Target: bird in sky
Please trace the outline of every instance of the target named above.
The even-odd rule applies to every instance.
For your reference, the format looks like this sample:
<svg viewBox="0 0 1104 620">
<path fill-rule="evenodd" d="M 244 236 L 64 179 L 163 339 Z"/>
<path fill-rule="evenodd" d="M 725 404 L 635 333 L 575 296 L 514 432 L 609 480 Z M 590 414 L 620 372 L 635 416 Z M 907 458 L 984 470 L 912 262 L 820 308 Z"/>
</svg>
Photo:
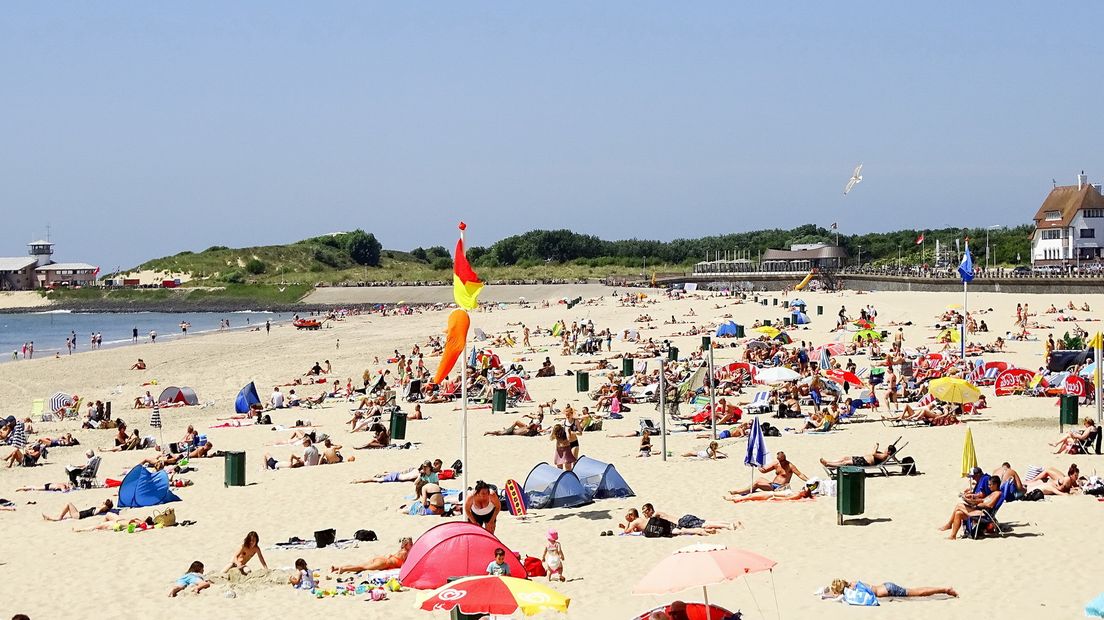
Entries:
<svg viewBox="0 0 1104 620">
<path fill-rule="evenodd" d="M 863 164 L 860 163 L 854 170 L 852 175 L 845 187 L 843 194 L 846 195 L 852 190 L 854 186 L 861 182 L 863 178 L 861 174 Z"/>
</svg>

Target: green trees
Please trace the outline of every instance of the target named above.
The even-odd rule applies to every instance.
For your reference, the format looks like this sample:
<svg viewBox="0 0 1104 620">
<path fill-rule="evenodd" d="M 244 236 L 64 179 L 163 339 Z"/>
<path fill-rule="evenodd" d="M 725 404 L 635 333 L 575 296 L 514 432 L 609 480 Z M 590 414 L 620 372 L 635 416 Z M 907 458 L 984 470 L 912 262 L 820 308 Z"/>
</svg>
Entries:
<svg viewBox="0 0 1104 620">
<path fill-rule="evenodd" d="M 343 236 L 345 248 L 352 260 L 358 265 L 379 266 L 382 246 L 373 234 L 357 229 Z"/>
</svg>

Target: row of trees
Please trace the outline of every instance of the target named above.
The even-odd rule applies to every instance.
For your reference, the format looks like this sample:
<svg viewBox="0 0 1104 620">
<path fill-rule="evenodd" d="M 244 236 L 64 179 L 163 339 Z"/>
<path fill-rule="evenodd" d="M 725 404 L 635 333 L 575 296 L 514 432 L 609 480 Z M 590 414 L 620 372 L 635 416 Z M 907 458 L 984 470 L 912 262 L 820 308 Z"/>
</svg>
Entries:
<svg viewBox="0 0 1104 620">
<path fill-rule="evenodd" d="M 669 241 L 632 239 L 611 241 L 566 230 L 536 230 L 502 239 L 488 247 L 469 247 L 467 257 L 476 266 L 530 266 L 546 263 L 575 263 L 599 266 L 614 264 L 629 266 L 640 265 L 644 262 L 686 265 L 721 256 L 755 258 L 766 249 L 788 249 L 792 244 L 815 243 L 836 243 L 836 232 L 810 223 L 789 230 L 772 229 Z M 903 262 L 919 263 L 921 247 L 916 242 L 921 233 L 925 235 L 926 262 L 932 261 L 936 241 L 953 246 L 956 240 L 972 239 L 973 254 L 983 260 L 986 229 L 945 228 L 925 231 L 906 230 L 891 232 L 838 236 L 838 242 L 856 260 L 861 252 L 863 264 L 896 262 L 899 251 Z M 1029 255 L 1031 226 L 1023 225 L 989 231 L 990 260 L 994 264 L 1018 264 Z M 435 247 L 430 249 L 417 248 L 411 253 L 417 258 L 434 264 L 449 256 L 447 248 Z"/>
</svg>

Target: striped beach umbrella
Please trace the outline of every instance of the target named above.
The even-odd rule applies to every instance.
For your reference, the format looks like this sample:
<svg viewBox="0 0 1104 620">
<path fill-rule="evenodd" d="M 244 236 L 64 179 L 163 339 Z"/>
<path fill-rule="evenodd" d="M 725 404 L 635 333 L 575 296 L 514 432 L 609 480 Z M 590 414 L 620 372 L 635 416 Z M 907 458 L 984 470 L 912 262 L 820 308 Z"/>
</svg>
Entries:
<svg viewBox="0 0 1104 620">
<path fill-rule="evenodd" d="M 27 441 L 25 428 L 25 424 L 21 421 L 17 421 L 14 426 L 11 437 L 11 445 L 21 450 L 25 448 Z"/>
<path fill-rule="evenodd" d="M 64 408 L 72 406 L 74 401 L 70 395 L 62 392 L 58 392 L 50 397 L 49 401 L 50 411 L 52 412 L 56 412 Z"/>
<path fill-rule="evenodd" d="M 155 404 L 152 410 L 149 421 L 149 426 L 153 428 L 162 429 L 162 421 L 161 419 L 159 405 Z"/>
</svg>

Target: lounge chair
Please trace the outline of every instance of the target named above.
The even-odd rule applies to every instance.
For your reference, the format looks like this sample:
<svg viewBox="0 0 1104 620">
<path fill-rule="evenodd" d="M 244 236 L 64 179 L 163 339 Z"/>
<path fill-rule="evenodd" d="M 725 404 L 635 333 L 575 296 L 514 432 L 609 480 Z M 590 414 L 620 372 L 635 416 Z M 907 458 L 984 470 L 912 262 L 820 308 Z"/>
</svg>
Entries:
<svg viewBox="0 0 1104 620">
<path fill-rule="evenodd" d="M 97 486 L 96 480 L 102 459 L 100 456 L 93 456 L 84 467 L 76 468 L 65 468 L 78 488 L 92 488 Z"/>
<path fill-rule="evenodd" d="M 1093 431 L 1083 439 L 1077 440 L 1075 445 L 1076 453 L 1085 454 L 1101 454 L 1102 437 L 1104 437 L 1100 425 L 1093 427 Z"/>
<path fill-rule="evenodd" d="M 963 536 L 976 539 L 991 530 L 995 530 L 1001 537 L 1005 534 L 1005 530 L 997 519 L 996 515 L 1001 506 L 1015 495 L 1015 481 L 1010 479 L 1001 485 L 1001 494 L 994 506 L 990 509 L 978 508 L 983 514 L 975 517 L 967 517 L 963 530 Z M 988 485 L 988 476 L 983 477 Z"/>
<path fill-rule="evenodd" d="M 771 410 L 770 399 L 770 391 L 760 391 L 755 393 L 752 400 L 747 404 L 743 406 L 743 411 L 750 413 L 764 413 Z"/>
<path fill-rule="evenodd" d="M 890 445 L 896 447 L 896 453 L 890 456 L 880 464 L 864 466 L 862 468 L 867 476 L 873 476 L 880 475 L 888 477 L 895 475 L 914 475 L 919 473 L 916 468 L 915 461 L 910 457 L 902 457 L 901 452 L 908 444 L 907 442 L 901 446 L 897 447 L 897 443 L 901 440 L 901 436 Z M 825 467 L 828 474 L 834 478 L 838 469 L 837 467 Z"/>
</svg>

